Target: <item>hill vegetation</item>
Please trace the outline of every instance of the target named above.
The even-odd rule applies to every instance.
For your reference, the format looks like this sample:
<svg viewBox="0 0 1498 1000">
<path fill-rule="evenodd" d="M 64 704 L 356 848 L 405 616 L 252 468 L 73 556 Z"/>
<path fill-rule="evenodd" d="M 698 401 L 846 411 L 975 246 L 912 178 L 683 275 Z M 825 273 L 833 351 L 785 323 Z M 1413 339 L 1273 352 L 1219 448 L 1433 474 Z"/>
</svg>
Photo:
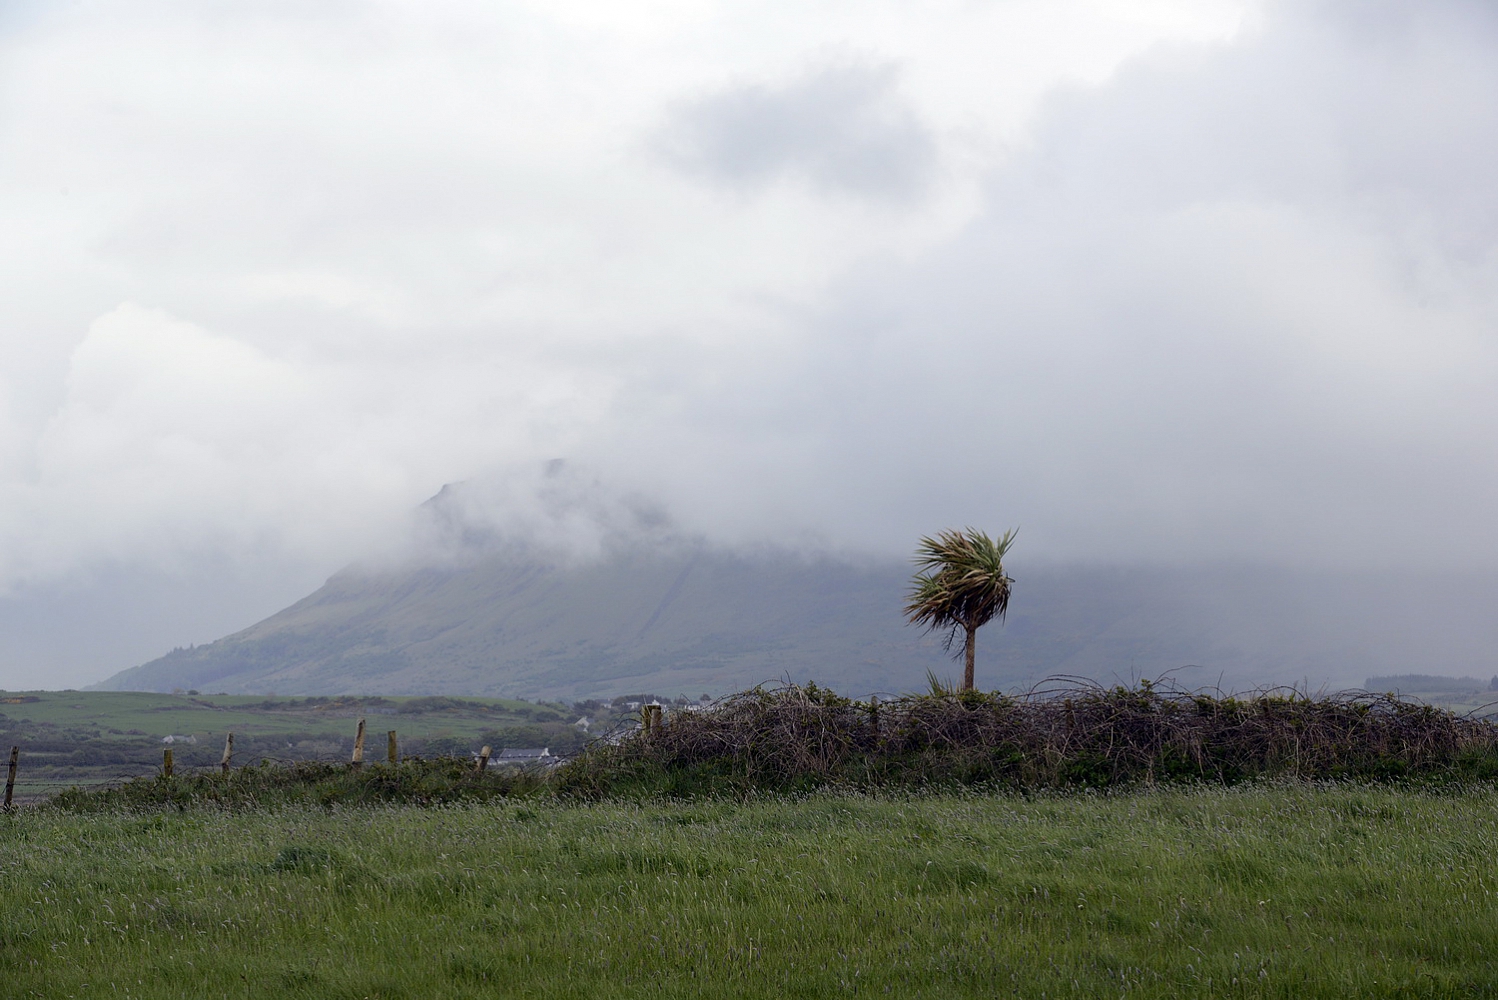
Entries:
<svg viewBox="0 0 1498 1000">
<path fill-rule="evenodd" d="M 657 724 L 620 730 L 589 742 L 556 769 L 476 768 L 468 752 L 429 760 L 406 755 L 396 764 L 379 763 L 377 754 L 362 768 L 332 761 L 275 763 L 229 770 L 187 768 L 172 777 L 147 775 L 103 791 L 66 793 L 53 801 L 71 808 L 155 808 L 203 803 L 249 806 L 294 803 L 438 802 L 482 800 L 513 795 L 592 799 L 667 795 L 692 797 L 804 792 L 819 788 L 890 789 L 978 787 L 1023 792 L 1079 788 L 1110 789 L 1177 782 L 1231 785 L 1252 780 L 1410 780 L 1442 784 L 1498 780 L 1498 723 L 1380 695 L 1311 697 L 1292 691 L 1270 691 L 1242 699 L 1165 689 L 1146 682 L 1133 688 L 1075 685 L 1037 690 L 1024 697 L 943 688 L 933 681 L 933 692 L 883 702 L 850 700 L 813 685 L 748 690 L 707 707 L 681 706 Z"/>
<path fill-rule="evenodd" d="M 902 606 L 912 567 L 900 560 L 866 563 L 666 548 L 655 551 L 620 551 L 593 562 L 549 563 L 496 555 L 458 566 L 347 571 L 297 604 L 239 633 L 123 671 L 99 686 L 109 691 L 194 689 L 256 695 L 450 695 L 575 701 L 652 691 L 671 696 L 718 696 L 766 682 L 815 680 L 859 696 L 910 691 L 930 669 L 946 677 L 959 674 L 938 640 L 904 624 Z M 1049 674 L 1071 674 L 1115 683 L 1174 670 L 1182 684 L 1243 688 L 1274 683 L 1361 687 L 1364 677 L 1408 671 L 1414 663 L 1478 672 L 1489 665 L 1498 583 L 1468 580 L 1455 591 L 1425 580 L 1396 626 L 1372 610 L 1388 605 L 1382 582 L 1241 569 L 1147 570 L 1019 566 L 1017 590 L 1005 623 L 985 628 L 977 687 L 1025 689 Z"/>
<path fill-rule="evenodd" d="M 176 687 L 262 693 L 454 694 L 576 700 L 653 690 L 678 695 L 716 694 L 785 676 L 802 677 L 810 670 L 842 680 L 860 678 L 874 689 L 898 689 L 945 659 L 938 647 L 903 626 L 899 603 L 907 571 L 897 564 L 873 566 L 667 548 L 617 553 L 602 561 L 577 564 L 499 554 L 470 565 L 341 573 L 301 602 L 250 628 L 207 645 L 180 650 L 112 677 L 101 686 L 113 690 L 169 690 Z"/>
<path fill-rule="evenodd" d="M 1385 676 L 1369 677 L 1365 682 L 1365 689 L 1372 691 L 1386 691 L 1411 695 L 1475 693 L 1486 691 L 1498 691 L 1498 675 L 1485 682 L 1472 677 L 1453 677 L 1423 674 L 1398 674 Z"/>
<path fill-rule="evenodd" d="M 1074 787 L 1113 787 L 1171 781 L 1231 783 L 1264 778 L 1324 779 L 1422 777 L 1456 780 L 1498 778 L 1498 722 L 1462 716 L 1431 706 L 1378 695 L 1310 696 L 1288 689 L 1235 698 L 1162 688 L 1147 682 L 1131 688 L 1077 684 L 1049 686 L 1019 697 L 965 690 L 944 690 L 933 681 L 934 692 L 882 702 L 850 700 L 813 686 L 748 691 L 725 700 L 709 712 L 675 715 L 668 724 L 619 742 L 591 745 L 561 777 L 563 786 L 611 794 L 633 788 L 672 793 L 802 789 L 831 784 L 857 787 L 982 785 L 1021 790 Z"/>
<path fill-rule="evenodd" d="M 17 993 L 158 998 L 204 995 L 534 997 L 892 994 L 929 997 L 1078 995 L 1303 997 L 1484 995 L 1498 938 L 1498 904 L 1482 886 L 1497 861 L 1490 800 L 1498 769 L 1498 724 L 1384 696 L 1310 697 L 1289 690 L 1233 699 L 1141 686 L 1048 688 L 1022 698 L 946 688 L 933 679 L 931 692 L 886 702 L 854 701 L 810 685 L 754 690 L 587 747 L 561 768 L 476 767 L 466 758 L 272 764 L 135 779 L 112 789 L 70 792 L 4 818 L 15 846 L 0 872 L 0 904 L 8 909 L 0 971 Z M 512 711 L 443 697 L 395 703 L 410 713 Z M 299 699 L 289 709 L 314 712 L 338 699 Z M 365 699 L 359 710 L 391 707 L 387 699 Z"/>
<path fill-rule="evenodd" d="M 544 747 L 566 755 L 635 714 L 628 700 L 568 705 L 485 698 L 348 696 L 275 697 L 181 693 L 38 691 L 0 693 L 0 747 L 18 746 L 20 754 L 17 794 L 27 800 L 75 785 L 90 787 L 160 773 L 164 748 L 171 747 L 180 775 L 201 768 L 218 769 L 227 733 L 234 733 L 233 767 L 269 760 L 278 763 L 349 761 L 359 718 L 368 719 L 370 760 L 386 755 L 386 731 L 396 730 L 400 755 L 467 758 L 487 743 L 497 755 L 503 747 Z"/>
<path fill-rule="evenodd" d="M 204 690 L 234 694 L 483 696 L 548 701 L 610 700 L 639 690 L 698 699 L 780 681 L 824 683 L 859 697 L 910 691 L 930 669 L 944 675 L 954 670 L 938 639 L 904 624 L 912 567 L 907 558 L 841 555 L 813 549 L 718 546 L 681 530 L 658 504 L 610 490 L 580 471 L 554 461 L 538 480 L 451 484 L 414 512 L 409 532 L 289 607 L 238 632 L 126 669 L 97 686 L 112 691 Z M 987 541 L 996 597 L 1017 577 L 1014 601 L 997 602 L 974 686 L 1016 691 L 1058 673 L 1117 683 L 1174 671 L 1182 684 L 1240 689 L 1275 683 L 1346 689 L 1365 676 L 1411 672 L 1487 672 L 1498 633 L 1491 607 L 1498 602 L 1498 575 L 1325 573 L 1276 567 L 1043 565 L 1005 557 L 1011 535 Z"/>
</svg>

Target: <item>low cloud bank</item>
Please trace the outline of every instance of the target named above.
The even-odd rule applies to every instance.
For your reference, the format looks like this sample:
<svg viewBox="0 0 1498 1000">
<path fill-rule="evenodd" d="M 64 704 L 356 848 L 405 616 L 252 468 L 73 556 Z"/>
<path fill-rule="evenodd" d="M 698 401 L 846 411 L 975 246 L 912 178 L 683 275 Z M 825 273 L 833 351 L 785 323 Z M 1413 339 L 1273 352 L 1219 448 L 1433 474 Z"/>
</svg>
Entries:
<svg viewBox="0 0 1498 1000">
<path fill-rule="evenodd" d="M 411 544 L 407 514 L 445 482 L 520 482 L 562 455 L 619 495 L 655 499 L 602 518 L 584 500 L 487 485 L 466 520 L 582 555 L 606 551 L 613 525 L 649 526 L 652 506 L 671 511 L 669 532 L 715 543 L 903 559 L 917 535 L 948 526 L 1021 527 L 1017 557 L 1045 564 L 1290 567 L 1299 573 L 1480 575 L 1498 567 L 1498 468 L 1491 456 L 1498 404 L 1498 13 L 1486 3 L 1373 4 L 1324 0 L 1184 6 L 1148 23 L 1100 11 L 1080 24 L 1060 7 L 914 15 L 894 4 L 855 17 L 766 11 L 786 31 L 756 34 L 725 7 L 697 20 L 442 8 L 420 18 L 385 9 L 194 20 L 152 4 L 123 20 L 100 9 L 38 15 L 0 35 L 12 79 L 0 211 L 13 231 L 0 402 L 0 586 L 15 601 L 137 574 L 178 581 L 184 607 L 230 595 L 232 578 L 304 580 Z"/>
</svg>

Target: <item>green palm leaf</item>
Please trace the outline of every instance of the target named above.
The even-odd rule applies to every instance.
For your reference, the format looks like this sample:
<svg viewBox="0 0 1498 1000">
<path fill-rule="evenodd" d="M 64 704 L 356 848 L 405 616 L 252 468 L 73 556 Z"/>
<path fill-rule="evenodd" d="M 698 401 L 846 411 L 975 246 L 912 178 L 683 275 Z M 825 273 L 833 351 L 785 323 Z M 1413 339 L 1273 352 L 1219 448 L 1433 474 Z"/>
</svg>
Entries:
<svg viewBox="0 0 1498 1000">
<path fill-rule="evenodd" d="M 976 630 L 996 617 L 1002 621 L 1007 613 L 1013 580 L 1006 573 L 1002 562 L 1013 543 L 1017 531 L 1009 530 L 996 540 L 970 526 L 960 531 L 948 530 L 920 539 L 914 561 L 918 570 L 911 583 L 904 612 L 912 624 L 923 626 L 929 631 L 945 630 L 944 647 L 951 651 L 959 633 L 965 633 L 964 652 L 966 663 L 964 689 L 972 689 Z"/>
</svg>

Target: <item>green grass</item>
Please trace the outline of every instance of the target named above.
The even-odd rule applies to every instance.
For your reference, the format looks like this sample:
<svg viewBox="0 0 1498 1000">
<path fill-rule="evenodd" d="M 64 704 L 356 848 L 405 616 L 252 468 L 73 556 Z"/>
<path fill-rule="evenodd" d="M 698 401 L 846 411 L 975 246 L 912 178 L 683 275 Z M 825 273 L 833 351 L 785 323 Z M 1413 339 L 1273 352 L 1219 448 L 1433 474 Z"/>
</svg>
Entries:
<svg viewBox="0 0 1498 1000">
<path fill-rule="evenodd" d="M 401 753 L 430 756 L 465 754 L 488 742 L 497 754 L 504 746 L 549 746 L 559 752 L 576 749 L 588 738 L 571 724 L 578 717 L 569 707 L 490 698 L 395 697 L 385 698 L 270 698 L 259 696 L 122 692 L 36 691 L 0 693 L 0 754 L 17 745 L 21 751 L 17 793 L 25 801 L 75 786 L 94 787 L 128 777 L 155 774 L 162 765 L 163 736 L 191 737 L 193 741 L 172 743 L 177 773 L 218 766 L 227 733 L 235 734 L 235 766 L 262 760 L 349 760 L 359 717 L 367 720 L 366 755 L 370 761 L 386 757 L 386 732 L 396 729 Z M 594 712 L 595 720 L 605 729 L 614 716 Z"/>
<path fill-rule="evenodd" d="M 299 736 L 311 731 L 353 732 L 346 719 L 364 714 L 375 720 L 376 714 L 360 707 L 361 698 L 332 698 L 313 703 L 304 698 L 279 698 L 249 695 L 197 695 L 132 692 L 33 691 L 0 693 L 0 712 L 13 719 L 62 727 L 89 725 L 103 729 L 140 730 L 150 735 L 221 735 L 229 730 L 248 735 Z M 458 733 L 477 732 L 496 717 L 520 717 L 518 713 L 536 711 L 536 705 L 513 700 L 481 698 L 439 699 L 456 707 L 442 712 L 400 712 L 403 705 L 439 701 L 431 698 L 392 697 L 380 699 L 387 714 L 378 716 L 414 725 L 411 736 L 424 736 L 431 732 Z"/>
<path fill-rule="evenodd" d="M 792 996 L 1462 997 L 1498 995 L 1498 804 L 1490 790 L 1436 794 L 1389 787 L 1263 785 L 1030 798 L 965 795 L 577 804 L 545 800 L 435 808 L 381 807 L 83 814 L 36 808 L 0 820 L 0 982 L 6 997 L 689 997 Z"/>
</svg>

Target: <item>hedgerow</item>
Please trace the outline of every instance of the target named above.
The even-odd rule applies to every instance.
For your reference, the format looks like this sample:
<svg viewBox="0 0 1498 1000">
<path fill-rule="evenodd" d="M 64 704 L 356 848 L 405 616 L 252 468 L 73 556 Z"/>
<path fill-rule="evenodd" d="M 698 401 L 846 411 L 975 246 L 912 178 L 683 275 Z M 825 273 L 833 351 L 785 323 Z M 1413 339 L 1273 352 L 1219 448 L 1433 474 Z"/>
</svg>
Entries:
<svg viewBox="0 0 1498 1000">
<path fill-rule="evenodd" d="M 1269 689 L 1242 695 L 1194 692 L 1145 681 L 1131 687 L 1106 687 L 1084 680 L 1059 679 L 1019 695 L 941 689 L 881 701 L 848 699 L 814 684 L 761 687 L 735 694 L 699 711 L 674 713 L 659 724 L 596 740 L 559 768 L 476 767 L 464 756 L 356 766 L 322 762 L 292 762 L 137 779 L 109 789 L 63 791 L 51 805 L 72 810 L 185 808 L 196 805 L 248 808 L 295 804 L 444 803 L 484 801 L 521 795 L 585 798 L 796 793 L 827 787 L 861 789 L 975 786 L 1010 791 L 1111 788 L 1174 782 L 1228 784 L 1257 779 L 1462 782 L 1498 780 L 1498 723 L 1387 695 L 1358 692 L 1312 695 L 1291 689 Z"/>
<path fill-rule="evenodd" d="M 705 711 L 672 715 L 654 732 L 639 730 L 615 742 L 593 744 L 556 777 L 559 791 L 601 796 L 634 790 L 684 794 L 740 789 L 793 790 L 836 784 L 858 787 L 985 784 L 1015 789 L 1102 787 L 1170 781 L 1231 783 L 1258 778 L 1379 780 L 1404 777 L 1482 779 L 1498 778 L 1498 724 L 1390 696 L 1364 692 L 1312 695 L 1285 688 L 1234 696 L 1186 691 L 1152 683 L 1107 688 L 1084 680 L 1062 679 L 1020 695 L 941 690 L 882 701 L 854 701 L 813 685 L 758 688 L 733 695 Z"/>
</svg>

